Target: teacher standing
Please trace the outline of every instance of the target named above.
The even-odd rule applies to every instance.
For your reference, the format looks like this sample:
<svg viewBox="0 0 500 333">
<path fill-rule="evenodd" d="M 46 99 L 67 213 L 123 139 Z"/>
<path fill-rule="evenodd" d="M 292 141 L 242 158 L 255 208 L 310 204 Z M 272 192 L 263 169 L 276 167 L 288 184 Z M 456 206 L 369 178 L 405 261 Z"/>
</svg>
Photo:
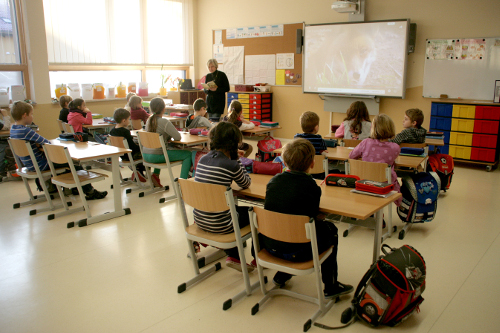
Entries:
<svg viewBox="0 0 500 333">
<path fill-rule="evenodd" d="M 215 86 L 204 90 L 207 95 L 207 111 L 210 118 L 220 118 L 224 112 L 225 106 L 225 93 L 229 91 L 230 87 L 228 79 L 225 73 L 217 70 L 218 66 L 218 63 L 216 59 L 211 59 L 207 61 L 207 66 L 210 73 L 206 75 L 206 82 L 207 84 L 212 81 L 215 83 Z"/>
</svg>

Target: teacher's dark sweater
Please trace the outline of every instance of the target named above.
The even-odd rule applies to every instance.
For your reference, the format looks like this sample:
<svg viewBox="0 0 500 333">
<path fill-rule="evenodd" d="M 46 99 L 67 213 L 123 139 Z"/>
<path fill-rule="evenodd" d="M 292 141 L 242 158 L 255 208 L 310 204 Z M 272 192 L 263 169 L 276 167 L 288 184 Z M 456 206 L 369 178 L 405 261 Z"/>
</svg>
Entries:
<svg viewBox="0 0 500 333">
<path fill-rule="evenodd" d="M 227 77 L 225 73 L 217 70 L 213 73 L 207 74 L 206 78 L 206 82 L 214 81 L 217 86 L 217 91 L 212 91 L 205 89 L 205 93 L 207 94 L 207 112 L 212 113 L 223 114 L 225 107 L 225 93 L 230 90 L 230 85 Z"/>
</svg>

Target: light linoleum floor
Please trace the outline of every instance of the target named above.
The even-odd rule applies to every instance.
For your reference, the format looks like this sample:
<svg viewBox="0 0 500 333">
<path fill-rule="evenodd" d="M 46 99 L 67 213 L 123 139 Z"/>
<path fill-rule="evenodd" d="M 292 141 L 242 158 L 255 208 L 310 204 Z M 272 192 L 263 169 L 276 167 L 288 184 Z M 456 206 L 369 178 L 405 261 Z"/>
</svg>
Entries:
<svg viewBox="0 0 500 333">
<path fill-rule="evenodd" d="M 252 316 L 249 310 L 262 296 L 259 290 L 226 311 L 222 311 L 222 303 L 242 288 L 242 277 L 240 273 L 225 266 L 213 276 L 181 294 L 177 293 L 177 285 L 193 276 L 193 269 L 189 260 L 177 202 L 158 203 L 161 193 L 139 199 L 136 192 L 122 195 L 124 206 L 131 209 L 133 214 L 85 227 L 66 229 L 66 223 L 85 217 L 83 212 L 49 221 L 46 214 L 29 216 L 30 207 L 13 210 L 12 205 L 27 198 L 22 182 L 0 183 L 0 332 L 232 332 L 301 332 L 304 322 L 316 310 L 312 304 L 285 297 L 274 298 L 262 307 L 258 315 Z M 440 194 L 436 219 L 432 222 L 415 225 L 403 241 L 396 234 L 385 242 L 394 247 L 410 244 L 420 251 L 427 263 L 427 287 L 420 310 L 397 328 L 384 327 L 384 331 L 433 333 L 454 332 L 500 332 L 498 317 L 500 306 L 500 222 L 500 171 L 487 172 L 482 168 L 457 166 L 450 191 Z M 338 260 L 340 281 L 356 285 L 369 267 L 372 256 L 373 231 L 357 227 L 347 238 L 340 237 Z M 318 322 L 333 326 L 340 325 L 340 314 L 350 303 L 351 296 L 345 296 Z M 312 277 L 294 277 L 287 288 L 315 295 Z M 90 202 L 93 213 L 113 210 L 113 196 L 111 192 L 106 199 Z M 374 332 L 371 328 L 357 321 L 342 332 Z M 110 178 L 96 185 L 99 190 L 109 189 Z M 402 226 L 394 210 L 394 220 L 399 230 Z M 313 327 L 309 332 L 323 332 L 321 328 Z M 339 224 L 339 236 L 347 226 Z M 168 177 L 165 172 L 161 178 L 166 185 Z M 270 280 L 275 272 L 265 271 Z M 257 279 L 257 272 L 250 274 L 253 281 Z M 179 175 L 179 169 L 174 169 L 174 174 Z M 126 177 L 130 172 L 123 169 Z"/>
</svg>

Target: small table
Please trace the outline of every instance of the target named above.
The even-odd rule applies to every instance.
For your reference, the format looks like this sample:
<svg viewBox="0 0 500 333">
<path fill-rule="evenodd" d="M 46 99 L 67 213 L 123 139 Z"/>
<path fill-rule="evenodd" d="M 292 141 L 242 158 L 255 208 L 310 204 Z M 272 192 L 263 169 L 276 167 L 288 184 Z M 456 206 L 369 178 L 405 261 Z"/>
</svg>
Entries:
<svg viewBox="0 0 500 333">
<path fill-rule="evenodd" d="M 270 127 L 257 126 L 252 129 L 247 129 L 242 131 L 242 133 L 246 136 L 251 136 L 249 137 L 260 135 L 272 135 L 272 132 L 279 129 L 282 129 L 282 126 Z"/>
<path fill-rule="evenodd" d="M 172 123 L 174 124 L 178 124 L 179 128 L 185 128 L 186 126 L 187 117 L 174 117 L 166 115 L 165 115 L 162 117 L 168 120 Z"/>
<path fill-rule="evenodd" d="M 375 214 L 375 219 L 376 223 L 375 228 L 373 255 L 373 263 L 377 260 L 380 253 L 383 218 L 383 208 L 390 204 L 403 195 L 397 193 L 387 198 L 381 198 L 367 195 L 352 193 L 350 188 L 345 188 L 332 186 L 320 185 L 321 181 L 316 181 L 321 188 L 322 194 L 320 201 L 320 211 L 329 214 L 336 214 L 353 218 L 364 220 Z M 261 199 L 265 199 L 266 189 L 267 184 L 272 176 L 257 174 L 251 174 L 252 183 L 248 189 L 240 189 L 237 185 L 233 183 L 232 187 L 236 194 Z"/>
<path fill-rule="evenodd" d="M 111 128 L 113 128 L 116 124 L 106 122 L 102 119 L 93 119 L 93 121 L 92 125 L 82 125 L 83 127 L 88 129 L 89 131 L 94 132 L 98 129 L 105 129 L 106 133 L 108 133 L 109 132 Z"/>
<path fill-rule="evenodd" d="M 181 139 L 177 141 L 170 141 L 173 143 L 181 145 L 185 148 L 187 147 L 199 145 L 205 145 L 209 142 L 208 137 L 204 136 L 193 135 L 189 133 L 183 132 L 179 132 L 181 135 Z M 131 130 L 131 135 L 133 136 L 137 136 L 137 132 L 141 131 L 145 131 L 143 130 Z"/>
<path fill-rule="evenodd" d="M 132 151 L 129 149 L 119 148 L 112 146 L 99 144 L 94 142 L 81 142 L 63 141 L 56 139 L 50 140 L 51 144 L 65 146 L 67 147 L 70 155 L 74 160 L 81 162 L 105 158 L 111 158 L 112 164 L 112 176 L 114 200 L 114 212 L 111 212 L 93 216 L 87 219 L 87 225 L 104 221 L 113 218 L 125 215 L 130 214 L 130 209 L 122 207 L 120 177 L 119 156 Z"/>
<path fill-rule="evenodd" d="M 193 111 L 194 109 L 193 105 L 185 104 L 172 104 L 174 105 L 166 106 L 165 108 L 169 113 L 172 112 L 186 112 Z"/>
</svg>

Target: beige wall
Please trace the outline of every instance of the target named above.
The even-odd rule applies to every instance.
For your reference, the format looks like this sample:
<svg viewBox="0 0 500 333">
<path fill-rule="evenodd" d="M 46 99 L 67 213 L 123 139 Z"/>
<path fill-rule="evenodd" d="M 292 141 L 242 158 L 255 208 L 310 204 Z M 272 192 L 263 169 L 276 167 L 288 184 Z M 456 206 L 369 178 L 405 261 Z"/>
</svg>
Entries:
<svg viewBox="0 0 500 333">
<path fill-rule="evenodd" d="M 404 100 L 383 98 L 380 104 L 380 110 L 394 119 L 398 130 L 402 129 L 402 119 L 404 110 L 414 107 L 422 108 L 426 116 L 425 126 L 429 126 L 430 100 L 422 98 L 422 91 L 425 39 L 435 38 L 474 37 L 489 37 L 500 36 L 500 25 L 496 23 L 500 9 L 500 1 L 482 0 L 469 1 L 461 0 L 454 1 L 434 0 L 366 0 L 366 20 L 376 20 L 410 18 L 413 23 L 417 23 L 417 36 L 416 53 L 409 55 L 406 98 Z M 348 21 L 348 14 L 340 14 L 330 10 L 331 0 L 244 0 L 194 0 L 194 76 L 197 80 L 207 73 L 206 62 L 211 57 L 212 43 L 211 30 L 257 25 L 305 22 L 306 24 Z M 43 0 L 29 0 L 27 14 L 30 54 L 33 70 L 33 82 L 37 104 L 35 108 L 35 122 L 40 125 L 40 133 L 47 137 L 54 137 L 58 132 L 56 120 L 60 109 L 58 105 L 47 104 L 50 100 L 50 92 L 48 86 L 48 69 L 43 17 L 41 11 Z M 274 99 L 273 103 L 274 119 L 284 126 L 283 130 L 277 131 L 276 136 L 289 139 L 300 130 L 298 119 L 301 113 L 307 110 L 317 111 L 321 118 L 320 133 L 327 134 L 330 113 L 323 111 L 323 102 L 315 94 L 303 94 L 301 87 L 273 87 Z M 113 110 L 124 105 L 124 101 L 89 102 L 88 107 L 94 112 L 112 117 Z M 345 115 L 334 113 L 332 123 L 340 123 Z"/>
<path fill-rule="evenodd" d="M 424 124 L 428 129 L 431 100 L 422 98 L 423 73 L 425 49 L 425 40 L 434 38 L 479 37 L 491 37 L 500 36 L 500 26 L 497 22 L 500 11 L 500 1 L 482 0 L 469 1 L 465 0 L 448 1 L 440 0 L 366 0 L 365 21 L 407 18 L 413 23 L 417 23 L 417 35 L 416 52 L 408 56 L 407 92 L 405 100 L 382 98 L 380 104 L 380 112 L 388 115 L 394 120 L 398 131 L 402 129 L 403 112 L 407 109 L 417 107 L 423 109 L 426 119 Z M 195 51 L 196 56 L 195 75 L 197 80 L 207 73 L 205 62 L 211 57 L 212 30 L 247 26 L 304 22 L 310 24 L 348 21 L 348 14 L 340 14 L 329 9 L 333 0 L 255 0 L 251 1 L 237 0 L 228 1 L 220 0 L 196 0 L 198 18 L 194 17 L 197 23 Z M 320 133 L 327 134 L 330 113 L 323 111 L 323 102 L 315 95 L 302 93 L 302 88 L 286 87 L 273 87 L 274 98 L 273 105 L 273 118 L 285 128 L 275 133 L 277 137 L 289 138 L 300 131 L 298 119 L 302 111 L 311 110 L 316 112 L 321 116 Z M 339 124 L 345 115 L 333 113 L 333 123 Z"/>
</svg>

